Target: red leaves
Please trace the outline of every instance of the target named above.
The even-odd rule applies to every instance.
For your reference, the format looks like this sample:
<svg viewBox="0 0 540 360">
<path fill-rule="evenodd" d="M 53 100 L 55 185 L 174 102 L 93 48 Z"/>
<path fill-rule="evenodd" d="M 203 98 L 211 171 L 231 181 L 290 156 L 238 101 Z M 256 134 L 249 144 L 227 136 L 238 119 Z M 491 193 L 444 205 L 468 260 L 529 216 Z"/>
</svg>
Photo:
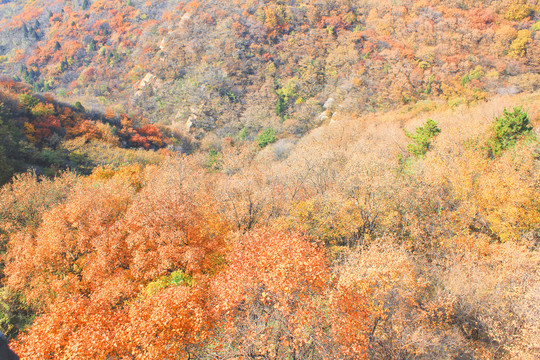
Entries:
<svg viewBox="0 0 540 360">
<path fill-rule="evenodd" d="M 144 125 L 141 127 L 134 127 L 131 119 L 124 114 L 120 116 L 121 128 L 118 132 L 120 138 L 127 142 L 129 146 L 140 147 L 147 149 L 153 148 L 158 149 L 166 146 L 166 139 L 155 125 L 149 124 Z"/>
<path fill-rule="evenodd" d="M 136 133 L 131 136 L 130 141 L 134 146 L 140 147 L 144 147 L 145 149 L 154 148 L 160 148 L 165 147 L 166 143 L 165 139 L 159 130 L 155 125 L 147 124 L 139 128 L 135 128 Z"/>
<path fill-rule="evenodd" d="M 242 236 L 231 235 L 227 245 L 223 237 L 233 229 L 222 218 L 202 190 L 192 191 L 182 176 L 184 170 L 171 163 L 158 169 L 147 169 L 145 174 L 122 171 L 106 173 L 102 170 L 77 184 L 66 202 L 46 212 L 36 232 L 23 232 L 12 238 L 6 260 L 7 287 L 21 292 L 42 314 L 15 346 L 23 357 L 65 359 L 116 358 L 153 359 L 186 357 L 190 354 L 206 354 L 210 351 L 218 356 L 231 356 L 237 352 L 262 354 L 270 358 L 284 358 L 309 353 L 320 354 L 329 358 L 362 356 L 365 342 L 365 303 L 361 293 L 335 290 L 324 248 L 300 234 L 264 229 Z M 354 334 L 345 341 L 341 336 Z"/>
<path fill-rule="evenodd" d="M 347 27 L 348 23 L 347 25 L 342 19 L 341 16 L 322 16 L 319 22 L 319 27 L 324 28 L 330 27 L 336 30 L 341 30 Z"/>
<path fill-rule="evenodd" d="M 84 120 L 74 127 L 69 129 L 67 135 L 71 137 L 85 136 L 87 140 L 98 139 L 102 137 L 101 133 L 94 122 L 88 120 Z"/>
<path fill-rule="evenodd" d="M 104 359 L 116 354 L 114 338 L 117 324 L 125 321 L 125 314 L 120 311 L 115 311 L 105 304 L 94 302 L 84 297 L 72 296 L 57 300 L 48 310 L 46 314 L 38 317 L 29 332 L 11 345 L 22 359 Z"/>
<path fill-rule="evenodd" d="M 50 137 L 54 133 L 61 127 L 60 122 L 55 116 L 49 115 L 49 116 L 40 118 L 34 122 L 35 134 L 36 139 L 42 141 Z"/>
<path fill-rule="evenodd" d="M 157 294 L 133 303 L 128 312 L 128 320 L 126 326 L 119 331 L 119 338 L 122 350 L 136 359 L 157 359 L 176 358 L 182 354 L 186 354 L 196 343 L 201 344 L 208 336 L 210 323 L 204 299 L 205 294 L 200 287 L 190 288 L 186 286 L 174 286 L 166 289 Z"/>
<path fill-rule="evenodd" d="M 235 242 L 231 251 L 227 269 L 213 281 L 212 289 L 215 294 L 217 313 L 222 315 L 223 329 L 221 341 L 225 343 L 235 342 L 242 349 L 252 348 L 271 357 L 281 357 L 292 354 L 301 347 L 308 347 L 313 338 L 318 336 L 317 324 L 321 309 L 317 304 L 319 297 L 323 297 L 329 280 L 329 269 L 322 248 L 310 242 L 303 235 L 263 230 Z"/>
<path fill-rule="evenodd" d="M 477 29 L 485 29 L 491 24 L 497 20 L 497 15 L 492 9 L 488 8 L 476 8 L 469 11 L 469 18 L 472 26 Z"/>
<path fill-rule="evenodd" d="M 330 303 L 332 318 L 332 328 L 334 336 L 341 349 L 342 354 L 355 359 L 365 359 L 368 340 L 366 335 L 368 331 L 369 319 L 369 306 L 364 292 L 353 287 L 340 286 L 333 292 Z"/>
<path fill-rule="evenodd" d="M 138 147 L 142 147 L 146 149 L 149 149 L 150 147 L 150 143 L 147 138 L 137 133 L 136 133 L 130 137 L 129 142 L 134 146 Z"/>
<path fill-rule="evenodd" d="M 0 81 L 0 91 L 4 98 L 12 98 L 23 111 L 19 121 L 24 129 L 27 140 L 40 146 L 56 147 L 63 140 L 84 137 L 88 140 L 106 138 L 107 132 L 100 130 L 100 122 L 89 119 L 81 106 L 72 108 L 56 103 L 50 95 L 45 94 L 42 99 L 29 93 L 28 89 L 23 87 L 21 83 L 16 83 L 12 81 Z M 140 127 L 134 127 L 133 120 L 123 113 L 120 118 L 120 129 L 118 129 L 118 136 L 123 140 L 126 147 L 139 147 L 156 150 L 165 147 L 169 140 L 155 125 L 147 124 Z M 114 123 L 115 114 L 111 111 L 104 113 L 104 118 Z M 83 74 L 87 76 L 95 76 L 96 69 L 90 66 Z M 112 125 L 107 126 L 112 129 Z M 117 135 L 112 135 L 116 139 Z"/>
</svg>

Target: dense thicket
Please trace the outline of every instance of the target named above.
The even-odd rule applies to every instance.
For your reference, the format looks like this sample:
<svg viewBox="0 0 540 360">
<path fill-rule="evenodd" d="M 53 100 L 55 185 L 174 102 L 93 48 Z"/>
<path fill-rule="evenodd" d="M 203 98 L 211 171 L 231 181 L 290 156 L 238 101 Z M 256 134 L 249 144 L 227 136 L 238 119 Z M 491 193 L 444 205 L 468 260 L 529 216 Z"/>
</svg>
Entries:
<svg viewBox="0 0 540 360">
<path fill-rule="evenodd" d="M 55 175 L 59 171 L 69 168 L 88 175 L 94 168 L 101 165 L 126 165 L 130 163 L 156 163 L 161 159 L 161 155 L 139 150 L 137 148 L 157 150 L 166 146 L 168 142 L 175 141 L 164 136 L 158 128 L 149 124 L 137 126 L 125 114 L 118 118 L 95 114 L 87 114 L 80 105 L 72 107 L 58 103 L 49 95 L 41 96 L 35 95 L 23 84 L 4 80 L 0 84 L 0 185 L 8 182 L 14 173 L 32 169 L 46 175 Z"/>
<path fill-rule="evenodd" d="M 349 0 L 127 1 L 16 1 L 0 4 L 0 69 L 14 80 L 0 81 L 0 294 L 0 328 L 22 359 L 513 359 L 540 359 L 540 267 L 539 10 L 536 0 L 396 0 Z"/>
<path fill-rule="evenodd" d="M 539 89 L 539 7 L 533 0 L 475 1 L 406 0 L 392 1 L 306 0 L 178 1 L 56 1 L 36 2 L 14 1 L 2 6 L 0 59 L 3 72 L 31 84 L 35 91 L 50 91 L 72 101 L 79 100 L 88 108 L 124 113 L 141 113 L 151 121 L 169 124 L 200 139 L 211 132 L 221 137 L 253 137 L 270 126 L 280 133 L 301 135 L 330 116 L 339 107 L 359 112 L 376 111 L 422 100 L 429 107 L 439 100 L 454 106 L 489 98 L 496 94 L 510 94 Z"/>
<path fill-rule="evenodd" d="M 170 157 L 159 165 L 96 169 L 86 178 L 67 173 L 49 181 L 30 174 L 18 176 L 0 192 L 3 247 L 2 329 L 12 337 L 25 328 L 11 345 L 23 358 L 86 359 L 201 358 L 361 358 L 382 359 L 450 357 L 532 359 L 538 356 L 538 299 L 540 219 L 540 178 L 537 136 L 527 129 L 495 157 L 490 147 L 501 117 L 523 112 L 530 123 L 538 122 L 538 94 L 502 99 L 472 108 L 416 114 L 402 111 L 370 117 L 344 116 L 286 147 L 277 141 L 260 148 L 257 141 L 248 146 L 225 141 L 211 168 L 204 152 L 185 157 Z M 439 130 L 421 156 L 415 156 L 412 134 L 422 135 L 431 123 Z M 508 112 L 512 104 L 522 107 Z"/>
</svg>

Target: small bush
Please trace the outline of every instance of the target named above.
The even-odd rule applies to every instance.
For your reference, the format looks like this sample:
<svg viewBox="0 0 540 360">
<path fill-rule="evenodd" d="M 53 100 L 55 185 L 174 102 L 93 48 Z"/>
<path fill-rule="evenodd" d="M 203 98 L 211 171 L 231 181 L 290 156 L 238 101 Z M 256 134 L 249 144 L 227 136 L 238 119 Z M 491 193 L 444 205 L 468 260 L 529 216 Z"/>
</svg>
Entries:
<svg viewBox="0 0 540 360">
<path fill-rule="evenodd" d="M 524 29 L 519 31 L 517 37 L 511 44 L 508 52 L 508 56 L 515 58 L 519 58 L 526 55 L 526 46 L 530 41 L 530 34 L 529 30 Z"/>
<path fill-rule="evenodd" d="M 193 278 L 188 274 L 181 270 L 176 270 L 169 275 L 160 277 L 156 280 L 149 283 L 145 288 L 145 292 L 150 295 L 154 294 L 169 286 L 180 286 L 178 285 L 191 286 L 193 283 Z"/>
<path fill-rule="evenodd" d="M 272 128 L 266 128 L 257 138 L 258 144 L 260 148 L 263 148 L 270 144 L 275 142 L 277 139 L 275 134 L 275 130 Z"/>
<path fill-rule="evenodd" d="M 530 124 L 529 118 L 526 112 L 523 111 L 521 107 L 517 107 L 511 112 L 505 108 L 502 116 L 496 119 L 493 130 L 494 134 L 488 139 L 488 144 L 492 155 L 498 156 L 505 150 L 514 146 L 518 140 L 532 133 L 533 128 Z"/>
<path fill-rule="evenodd" d="M 221 159 L 222 157 L 219 151 L 215 149 L 210 149 L 208 153 L 207 158 L 205 164 L 206 169 L 211 172 L 213 172 L 218 171 L 221 167 Z"/>
<path fill-rule="evenodd" d="M 82 105 L 80 101 L 77 101 L 74 105 L 74 107 L 77 111 L 84 112 L 85 110 L 84 106 Z"/>
<path fill-rule="evenodd" d="M 431 119 L 428 119 L 423 127 L 416 128 L 414 133 L 405 132 L 406 136 L 410 138 L 413 141 L 407 146 L 407 150 L 415 157 L 423 157 L 427 152 L 430 148 L 432 139 L 439 134 L 441 130 L 438 127 L 436 122 Z"/>
<path fill-rule="evenodd" d="M 532 6 L 526 4 L 524 0 L 519 0 L 514 3 L 508 7 L 507 11 L 505 12 L 504 16 L 506 20 L 515 21 L 520 21 L 527 17 L 534 15 L 534 10 Z"/>
</svg>

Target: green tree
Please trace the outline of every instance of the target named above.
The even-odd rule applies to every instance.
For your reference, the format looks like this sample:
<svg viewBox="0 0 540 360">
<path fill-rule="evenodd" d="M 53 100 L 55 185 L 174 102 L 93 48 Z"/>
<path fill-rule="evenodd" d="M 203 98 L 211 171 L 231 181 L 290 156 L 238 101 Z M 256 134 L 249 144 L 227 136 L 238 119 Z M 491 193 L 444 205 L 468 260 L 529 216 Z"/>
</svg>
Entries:
<svg viewBox="0 0 540 360">
<path fill-rule="evenodd" d="M 257 138 L 257 139 L 259 147 L 263 148 L 277 140 L 275 133 L 275 130 L 272 128 L 266 128 Z"/>
<path fill-rule="evenodd" d="M 518 140 L 532 133 L 533 128 L 530 123 L 528 115 L 521 107 L 515 107 L 512 112 L 509 111 L 505 108 L 501 117 L 496 118 L 495 124 L 493 130 L 493 134 L 488 141 L 488 145 L 492 154 L 496 156 L 500 155 L 505 150 L 514 146 Z"/>
<path fill-rule="evenodd" d="M 84 106 L 82 105 L 80 101 L 76 101 L 78 102 L 75 102 L 74 107 L 77 111 L 84 112 L 85 110 Z"/>
<path fill-rule="evenodd" d="M 424 125 L 424 126 L 416 128 L 414 133 L 405 132 L 405 135 L 413 141 L 407 146 L 407 150 L 415 157 L 423 157 L 431 147 L 431 143 L 433 138 L 438 135 L 441 131 L 438 127 L 437 123 L 431 119 L 428 119 Z"/>
</svg>

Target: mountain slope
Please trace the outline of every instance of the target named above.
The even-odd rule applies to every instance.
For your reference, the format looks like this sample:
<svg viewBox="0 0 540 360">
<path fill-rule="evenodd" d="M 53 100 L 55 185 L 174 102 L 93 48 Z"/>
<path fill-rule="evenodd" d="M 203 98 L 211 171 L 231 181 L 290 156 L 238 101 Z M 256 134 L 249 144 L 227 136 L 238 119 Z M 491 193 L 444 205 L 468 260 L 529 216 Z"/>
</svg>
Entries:
<svg viewBox="0 0 540 360">
<path fill-rule="evenodd" d="M 74 108 L 57 102 L 49 95 L 38 96 L 31 93 L 26 85 L 9 80 L 0 82 L 0 157 L 0 185 L 8 182 L 14 173 L 34 169 L 40 174 L 55 175 L 58 171 L 69 168 L 88 175 L 94 167 L 103 165 L 118 166 L 133 162 L 149 163 L 158 161 L 162 156 L 150 151 L 134 150 L 138 148 L 156 150 L 165 146 L 173 140 L 161 134 L 159 129 L 152 125 L 134 126 L 132 120 L 124 116 L 120 119 L 93 113 L 87 113 L 79 102 Z"/>
<path fill-rule="evenodd" d="M 367 1 L 239 1 L 234 3 L 207 0 L 178 3 L 174 1 L 85 1 L 79 2 L 56 1 L 28 3 L 12 2 L 3 6 L 2 35 L 3 73 L 19 77 L 34 85 L 36 91 L 53 91 L 58 95 L 78 99 L 87 107 L 93 109 L 111 109 L 116 112 L 140 112 L 152 122 L 171 124 L 200 138 L 210 131 L 221 136 L 234 136 L 244 129 L 251 137 L 269 126 L 281 133 L 300 135 L 325 119 L 323 106 L 330 97 L 333 103 L 361 113 L 418 101 L 444 101 L 453 105 L 478 101 L 499 93 L 514 93 L 539 89 L 538 9 L 535 3 L 515 0 L 501 1 Z"/>
</svg>

